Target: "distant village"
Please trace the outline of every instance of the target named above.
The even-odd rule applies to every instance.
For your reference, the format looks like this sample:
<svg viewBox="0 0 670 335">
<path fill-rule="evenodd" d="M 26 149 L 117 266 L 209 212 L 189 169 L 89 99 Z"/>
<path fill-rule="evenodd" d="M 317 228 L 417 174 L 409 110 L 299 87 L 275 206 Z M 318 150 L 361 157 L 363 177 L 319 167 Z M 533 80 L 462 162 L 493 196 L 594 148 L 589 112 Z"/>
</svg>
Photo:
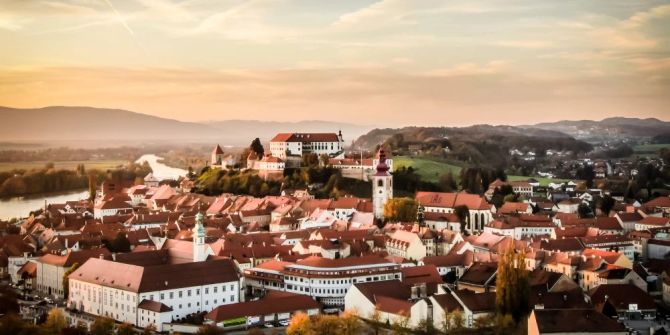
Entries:
<svg viewBox="0 0 670 335">
<path fill-rule="evenodd" d="M 321 165 L 339 169 L 343 177 L 368 182 L 372 197 L 315 198 L 310 189 L 281 189 L 281 194 L 261 197 L 237 194 L 205 195 L 192 192 L 196 181 L 187 175 L 171 186 L 150 173 L 140 182 L 107 180 L 98 187 L 94 200 L 49 203 L 39 212 L 13 224 L 4 221 L 0 238 L 0 274 L 23 294 L 22 317 L 31 323 L 45 317 L 44 303 L 63 309 L 69 324 L 90 324 L 100 316 L 141 329 L 170 333 L 197 333 L 204 324 L 228 331 L 290 327 L 297 314 L 311 316 L 353 313 L 366 325 L 394 333 L 438 333 L 493 334 L 505 309 L 516 318 L 518 311 L 527 334 L 630 334 L 645 328 L 645 334 L 666 334 L 670 312 L 670 196 L 662 195 L 645 202 L 629 197 L 624 190 L 609 187 L 638 173 L 633 163 L 580 159 L 578 163 L 591 165 L 596 179 L 611 181 L 588 186 L 578 179 L 542 184 L 536 179 L 510 181 L 496 178 L 482 193 L 419 191 L 412 197 L 394 197 L 394 161 L 392 149 L 381 145 L 372 158 L 346 151 L 342 132 L 334 133 L 280 133 L 273 137 L 263 155 L 251 150 L 246 158 L 226 152 L 217 144 L 212 151 L 209 169 L 239 169 L 253 171 L 266 180 L 281 179 L 286 169 L 300 169 L 305 155 L 318 155 Z M 535 154 L 514 149 L 509 154 L 530 162 Z M 515 302 L 500 299 L 511 294 L 525 295 Z M 555 178 L 556 171 L 547 168 L 540 177 Z M 524 288 L 514 292 L 510 281 L 524 283 Z M 491 199 L 502 193 L 505 199 L 496 205 Z M 605 199 L 610 203 L 596 208 L 593 203 Z"/>
</svg>

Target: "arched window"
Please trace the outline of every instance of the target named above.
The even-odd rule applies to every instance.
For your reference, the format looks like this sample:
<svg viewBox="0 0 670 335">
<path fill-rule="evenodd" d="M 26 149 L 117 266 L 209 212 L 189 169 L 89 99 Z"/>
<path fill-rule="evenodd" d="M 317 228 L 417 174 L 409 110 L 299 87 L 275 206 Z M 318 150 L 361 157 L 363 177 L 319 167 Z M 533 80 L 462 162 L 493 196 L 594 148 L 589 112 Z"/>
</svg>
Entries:
<svg viewBox="0 0 670 335">
<path fill-rule="evenodd" d="M 380 179 L 378 181 L 378 187 L 383 187 L 383 181 L 384 180 Z"/>
<path fill-rule="evenodd" d="M 484 213 L 482 213 L 480 214 L 481 218 L 480 220 L 481 224 L 481 228 L 483 231 L 483 228 L 485 224 L 485 218 Z"/>
</svg>

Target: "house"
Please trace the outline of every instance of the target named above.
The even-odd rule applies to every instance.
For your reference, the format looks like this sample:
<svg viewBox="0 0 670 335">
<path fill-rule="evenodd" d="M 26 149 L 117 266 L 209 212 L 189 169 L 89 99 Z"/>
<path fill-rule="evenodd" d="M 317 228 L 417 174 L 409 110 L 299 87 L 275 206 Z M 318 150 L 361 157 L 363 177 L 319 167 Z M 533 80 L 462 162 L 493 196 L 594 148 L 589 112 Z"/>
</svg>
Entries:
<svg viewBox="0 0 670 335">
<path fill-rule="evenodd" d="M 599 285 L 588 292 L 591 301 L 597 310 L 610 317 L 615 316 L 622 318 L 633 320 L 648 319 L 655 319 L 657 308 L 654 299 L 646 292 L 634 285 L 630 284 L 609 284 L 607 285 Z"/>
<path fill-rule="evenodd" d="M 461 206 L 467 207 L 469 214 L 466 219 L 465 229 L 471 232 L 478 232 L 483 231 L 485 225 L 493 220 L 492 210 L 494 206 L 490 204 L 482 197 L 478 195 L 465 193 L 417 192 L 415 198 L 423 208 L 425 213 L 433 212 L 434 213 L 454 213 L 455 208 Z"/>
<path fill-rule="evenodd" d="M 644 218 L 637 212 L 627 213 L 629 212 L 617 212 L 614 216 L 618 221 L 622 227 L 625 233 L 636 230 L 636 224 Z"/>
<path fill-rule="evenodd" d="M 646 230 L 654 228 L 669 227 L 670 225 L 670 218 L 664 217 L 660 217 L 648 216 L 638 221 L 635 225 L 635 230 L 639 231 Z"/>
<path fill-rule="evenodd" d="M 204 323 L 214 325 L 218 327 L 223 328 L 242 325 L 249 326 L 268 323 L 275 323 L 288 320 L 297 312 L 302 312 L 311 316 L 316 315 L 320 312 L 321 307 L 315 300 L 310 297 L 305 295 L 274 291 L 270 291 L 267 295 L 262 298 L 257 300 L 223 305 L 217 307 L 205 315 L 204 319 Z"/>
<path fill-rule="evenodd" d="M 375 319 L 382 323 L 391 324 L 405 324 L 411 328 L 418 326 L 421 322 L 427 318 L 430 310 L 427 303 L 427 299 L 412 299 L 410 287 L 396 280 L 390 281 L 354 284 L 348 292 L 345 298 L 345 310 L 357 311 L 358 315 L 365 319 Z"/>
<path fill-rule="evenodd" d="M 496 307 L 495 303 L 496 293 L 492 292 L 476 293 L 469 290 L 456 290 L 452 292 L 453 297 L 457 300 L 463 309 L 466 327 L 473 327 L 475 320 L 483 317 L 487 317 L 495 313 Z"/>
<path fill-rule="evenodd" d="M 468 268 L 458 280 L 457 285 L 458 289 L 465 290 L 470 290 L 477 293 L 495 291 L 495 279 L 497 272 L 497 263 L 491 262 L 480 262 L 474 264 Z"/>
<path fill-rule="evenodd" d="M 148 187 L 158 187 L 160 182 L 160 180 L 151 172 L 145 176 L 143 180 L 144 181 L 144 185 Z"/>
<path fill-rule="evenodd" d="M 605 315 L 591 309 L 536 309 L 531 312 L 528 320 L 527 335 L 537 335 L 554 334 L 567 335 L 571 334 L 578 335 L 585 335 L 589 334 L 600 335 L 625 335 L 629 333 L 623 325 Z"/>
<path fill-rule="evenodd" d="M 389 255 L 401 257 L 412 260 L 420 260 L 427 256 L 427 251 L 426 246 L 416 233 L 400 230 L 396 230 L 386 241 L 386 248 Z"/>
</svg>

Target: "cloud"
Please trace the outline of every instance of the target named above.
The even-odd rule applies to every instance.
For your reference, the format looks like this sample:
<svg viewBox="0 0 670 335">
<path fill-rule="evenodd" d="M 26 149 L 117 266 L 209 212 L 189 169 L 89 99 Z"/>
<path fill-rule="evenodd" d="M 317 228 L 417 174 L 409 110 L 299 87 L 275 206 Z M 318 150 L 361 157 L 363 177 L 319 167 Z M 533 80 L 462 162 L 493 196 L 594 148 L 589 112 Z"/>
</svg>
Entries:
<svg viewBox="0 0 670 335">
<path fill-rule="evenodd" d="M 652 8 L 647 11 L 638 12 L 625 20 L 623 24 L 627 27 L 632 28 L 636 28 L 644 25 L 651 21 L 651 20 L 658 19 L 670 16 L 670 4 L 666 4 Z"/>
<path fill-rule="evenodd" d="M 428 72 L 429 75 L 441 77 L 460 76 L 470 76 L 491 75 L 500 74 L 509 69 L 509 62 L 504 60 L 495 60 L 483 64 L 479 64 L 471 62 L 458 64 L 452 67 L 432 70 Z"/>
<path fill-rule="evenodd" d="M 531 40 L 509 40 L 507 41 L 498 41 L 493 44 L 496 45 L 506 47 L 525 49 L 538 49 L 549 48 L 553 46 L 549 41 Z"/>
</svg>

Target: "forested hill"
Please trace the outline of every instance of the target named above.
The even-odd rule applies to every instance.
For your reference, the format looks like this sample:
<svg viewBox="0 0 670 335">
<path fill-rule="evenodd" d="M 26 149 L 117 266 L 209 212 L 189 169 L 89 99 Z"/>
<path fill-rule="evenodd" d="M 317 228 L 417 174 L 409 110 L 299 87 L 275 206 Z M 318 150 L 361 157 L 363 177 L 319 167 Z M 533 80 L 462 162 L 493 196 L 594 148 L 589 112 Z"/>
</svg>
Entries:
<svg viewBox="0 0 670 335">
<path fill-rule="evenodd" d="M 598 121 L 588 120 L 564 121 L 542 123 L 525 127 L 558 131 L 580 138 L 605 137 L 610 138 L 614 136 L 635 137 L 651 137 L 670 133 L 670 122 L 664 121 L 654 118 L 639 119 L 641 118 L 613 117 Z"/>
<path fill-rule="evenodd" d="M 580 153 L 592 151 L 591 145 L 560 132 L 550 130 L 503 126 L 477 125 L 463 128 L 449 127 L 408 127 L 397 129 L 375 129 L 357 139 L 354 144 L 354 148 L 360 148 L 372 150 L 378 145 L 382 143 L 389 146 L 395 151 L 411 151 L 420 150 L 424 154 L 440 156 L 448 155 L 452 158 L 471 163 L 503 166 L 509 157 L 509 150 L 516 149 L 526 152 L 532 151 L 542 155 L 549 149 L 557 151 Z"/>
</svg>

